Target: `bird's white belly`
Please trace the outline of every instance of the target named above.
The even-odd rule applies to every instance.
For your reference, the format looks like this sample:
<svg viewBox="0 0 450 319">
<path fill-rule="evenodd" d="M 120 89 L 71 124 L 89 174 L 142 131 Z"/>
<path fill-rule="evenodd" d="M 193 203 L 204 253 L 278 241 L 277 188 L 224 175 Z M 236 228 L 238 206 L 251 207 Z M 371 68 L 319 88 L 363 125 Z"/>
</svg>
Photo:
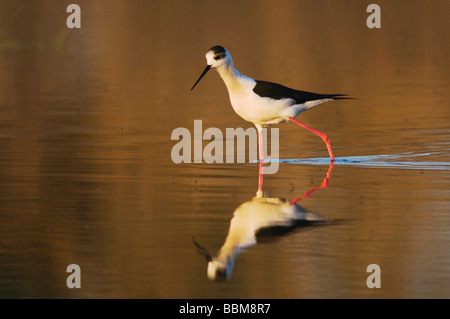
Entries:
<svg viewBox="0 0 450 319">
<path fill-rule="evenodd" d="M 276 124 L 287 120 L 291 117 L 294 117 L 300 113 L 301 106 L 293 105 L 296 103 L 291 99 L 284 99 L 276 100 L 264 97 L 265 98 L 259 96 L 253 92 L 242 95 L 234 94 L 230 94 L 230 99 L 232 106 L 236 113 L 244 119 L 253 123 L 262 125 L 269 124 Z"/>
</svg>

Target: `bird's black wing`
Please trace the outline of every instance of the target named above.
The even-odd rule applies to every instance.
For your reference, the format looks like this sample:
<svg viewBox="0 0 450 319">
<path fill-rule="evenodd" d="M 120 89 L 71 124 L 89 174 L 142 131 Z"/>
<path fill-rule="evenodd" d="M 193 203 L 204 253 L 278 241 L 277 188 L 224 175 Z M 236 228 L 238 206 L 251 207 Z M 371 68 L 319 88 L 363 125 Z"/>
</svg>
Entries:
<svg viewBox="0 0 450 319">
<path fill-rule="evenodd" d="M 269 82 L 256 80 L 256 85 L 253 90 L 256 94 L 262 97 L 266 97 L 274 99 L 278 99 L 289 98 L 294 100 L 298 104 L 302 104 L 306 102 L 311 101 L 325 99 L 346 99 L 346 94 L 320 94 L 292 89 L 276 83 Z"/>
</svg>

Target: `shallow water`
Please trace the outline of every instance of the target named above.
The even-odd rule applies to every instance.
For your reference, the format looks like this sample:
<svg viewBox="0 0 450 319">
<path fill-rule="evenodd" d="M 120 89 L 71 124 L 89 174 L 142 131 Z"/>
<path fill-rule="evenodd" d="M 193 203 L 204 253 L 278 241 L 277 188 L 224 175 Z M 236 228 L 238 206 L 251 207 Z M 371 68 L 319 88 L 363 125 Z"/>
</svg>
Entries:
<svg viewBox="0 0 450 319">
<path fill-rule="evenodd" d="M 365 27 L 365 4 L 342 1 L 284 1 L 282 6 L 273 2 L 210 2 L 206 3 L 129 1 L 125 2 L 77 1 L 82 9 L 82 29 L 69 31 L 65 26 L 66 6 L 49 1 L 31 1 L 26 7 L 11 1 L 2 3 L 0 41 L 0 297 L 87 298 L 449 298 L 450 134 L 449 82 L 448 4 L 427 4 L 417 1 L 378 1 L 382 9 L 382 28 L 374 31 Z M 196 252 L 192 237 L 212 255 L 216 256 L 226 239 L 234 213 L 241 205 L 252 201 L 258 189 L 258 164 L 173 163 L 169 154 L 175 142 L 169 139 L 174 128 L 185 127 L 192 131 L 195 119 L 203 120 L 203 128 L 216 127 L 220 129 L 252 127 L 233 112 L 223 83 L 214 71 L 207 75 L 191 93 L 191 86 L 204 67 L 206 50 L 217 43 L 229 48 L 238 71 L 254 78 L 278 82 L 294 88 L 323 93 L 346 93 L 358 99 L 329 102 L 303 114 L 298 119 L 329 135 L 336 159 L 327 187 L 320 187 L 330 167 L 325 146 L 319 138 L 293 124 L 279 124 L 279 172 L 264 176 L 264 196 L 274 201 L 299 198 L 298 207 L 333 222 L 326 226 L 297 227 L 285 234 L 248 247 L 236 255 L 229 279 L 221 282 L 208 280 L 206 259 Z M 82 268 L 82 289 L 67 289 L 66 266 L 75 263 Z M 368 264 L 378 264 L 381 269 L 381 289 L 369 289 L 366 284 Z"/>
</svg>

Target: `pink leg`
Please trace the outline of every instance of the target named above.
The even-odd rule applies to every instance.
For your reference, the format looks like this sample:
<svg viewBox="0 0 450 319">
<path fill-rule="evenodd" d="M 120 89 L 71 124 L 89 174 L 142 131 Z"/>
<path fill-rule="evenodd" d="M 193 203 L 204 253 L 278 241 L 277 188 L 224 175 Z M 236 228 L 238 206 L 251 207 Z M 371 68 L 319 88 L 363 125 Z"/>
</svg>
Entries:
<svg viewBox="0 0 450 319">
<path fill-rule="evenodd" d="M 262 128 L 260 131 L 258 128 L 258 137 L 259 155 L 260 163 L 263 163 L 264 161 L 263 143 Z"/>
<path fill-rule="evenodd" d="M 302 123 L 291 117 L 289 119 L 293 122 L 306 129 L 322 138 L 322 139 L 325 143 L 327 147 L 331 161 L 335 161 L 334 155 L 333 155 L 329 139 L 325 134 L 314 129 Z"/>
<path fill-rule="evenodd" d="M 258 190 L 262 190 L 263 182 L 263 169 L 264 161 L 263 142 L 262 129 L 258 129 L 258 137 L 259 157 L 259 175 L 258 186 Z"/>
<path fill-rule="evenodd" d="M 317 187 L 312 188 L 303 194 L 303 195 L 296 198 L 291 201 L 290 204 L 292 205 L 299 201 L 299 200 L 310 197 L 312 193 L 319 189 L 323 188 L 327 188 L 328 186 L 329 181 L 331 177 L 331 175 L 333 168 L 333 161 L 330 161 L 330 165 L 326 176 L 323 181 L 321 185 Z"/>
</svg>

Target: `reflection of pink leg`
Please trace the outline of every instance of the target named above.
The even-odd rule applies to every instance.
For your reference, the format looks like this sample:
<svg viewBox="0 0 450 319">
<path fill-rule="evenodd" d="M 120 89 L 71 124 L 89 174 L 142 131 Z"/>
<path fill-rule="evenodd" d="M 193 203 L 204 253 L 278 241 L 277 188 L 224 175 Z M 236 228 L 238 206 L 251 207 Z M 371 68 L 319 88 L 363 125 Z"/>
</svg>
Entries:
<svg viewBox="0 0 450 319">
<path fill-rule="evenodd" d="M 259 175 L 258 186 L 258 190 L 262 190 L 263 182 L 263 169 L 264 161 L 263 142 L 262 129 L 259 129 L 258 127 L 258 137 L 259 157 Z"/>
<path fill-rule="evenodd" d="M 262 190 L 263 184 L 263 167 L 260 163 L 259 170 L 259 175 L 258 186 L 258 190 Z"/>
<path fill-rule="evenodd" d="M 320 186 L 313 188 L 312 188 L 306 192 L 301 196 L 296 198 L 290 202 L 291 205 L 294 204 L 300 200 L 306 198 L 310 197 L 312 193 L 319 189 L 328 187 L 328 183 L 331 177 L 331 175 L 333 168 L 333 163 L 331 160 L 330 165 L 327 174 L 322 183 Z"/>
<path fill-rule="evenodd" d="M 335 160 L 328 137 L 323 133 L 316 130 L 302 123 L 291 117 L 289 119 L 293 122 L 306 129 L 317 135 L 322 138 L 326 145 L 328 150 L 331 161 L 333 161 Z"/>
</svg>

